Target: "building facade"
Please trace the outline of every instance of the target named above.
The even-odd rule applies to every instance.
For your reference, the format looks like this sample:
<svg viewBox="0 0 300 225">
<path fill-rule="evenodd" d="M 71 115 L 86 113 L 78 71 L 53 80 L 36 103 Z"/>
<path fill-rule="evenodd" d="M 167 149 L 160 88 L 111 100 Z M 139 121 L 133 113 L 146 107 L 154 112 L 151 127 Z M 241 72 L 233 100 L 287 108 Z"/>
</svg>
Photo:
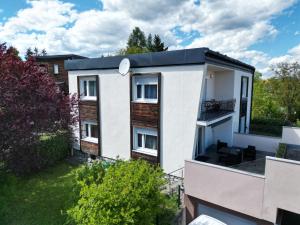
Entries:
<svg viewBox="0 0 300 225">
<path fill-rule="evenodd" d="M 64 67 L 64 61 L 66 60 L 81 59 L 87 58 L 79 55 L 70 54 L 66 54 L 64 55 L 53 55 L 37 56 L 35 57 L 36 61 L 42 69 L 45 69 L 50 75 L 54 77 L 56 83 L 60 88 L 66 92 L 68 92 L 68 72 Z"/>
<path fill-rule="evenodd" d="M 126 56 L 130 60 L 131 64 L 130 72 L 124 76 L 118 74 L 118 67 L 120 62 L 125 56 L 106 57 L 102 58 L 69 60 L 65 62 L 65 67 L 68 71 L 69 93 L 79 93 L 79 123 L 74 128 L 74 134 L 77 140 L 74 144 L 74 148 L 91 155 L 112 158 L 131 159 L 142 158 L 159 165 L 168 173 L 183 167 L 185 159 L 193 159 L 206 153 L 207 147 L 219 141 L 226 142 L 229 146 L 233 145 L 233 132 L 248 133 L 249 129 L 252 97 L 252 87 L 254 68 L 246 64 L 205 48 L 192 49 L 132 55 Z"/>
</svg>

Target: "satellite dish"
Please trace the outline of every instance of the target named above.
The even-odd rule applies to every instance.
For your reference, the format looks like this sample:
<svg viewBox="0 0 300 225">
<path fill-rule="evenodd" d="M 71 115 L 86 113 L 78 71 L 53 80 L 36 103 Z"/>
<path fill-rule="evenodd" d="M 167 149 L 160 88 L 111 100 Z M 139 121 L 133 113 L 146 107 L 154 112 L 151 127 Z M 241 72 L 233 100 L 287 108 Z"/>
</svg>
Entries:
<svg viewBox="0 0 300 225">
<path fill-rule="evenodd" d="M 124 76 L 129 72 L 130 66 L 130 60 L 128 58 L 124 58 L 124 60 L 123 58 L 119 65 L 119 73 Z"/>
</svg>

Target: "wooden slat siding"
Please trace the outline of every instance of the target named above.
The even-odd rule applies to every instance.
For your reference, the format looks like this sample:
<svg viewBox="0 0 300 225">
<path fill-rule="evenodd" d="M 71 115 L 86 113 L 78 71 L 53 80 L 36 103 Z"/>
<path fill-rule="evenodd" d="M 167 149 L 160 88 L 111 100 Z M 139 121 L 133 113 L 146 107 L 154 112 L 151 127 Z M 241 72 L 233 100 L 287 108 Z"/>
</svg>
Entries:
<svg viewBox="0 0 300 225">
<path fill-rule="evenodd" d="M 140 152 L 130 151 L 132 152 L 131 155 L 132 159 L 142 159 L 146 160 L 152 164 L 153 164 L 157 165 L 158 161 L 157 163 L 157 158 L 156 156 L 152 156 L 147 154 L 139 153 Z"/>
<path fill-rule="evenodd" d="M 82 151 L 89 154 L 94 155 L 98 155 L 99 149 L 99 144 L 85 141 L 83 140 L 81 140 L 81 143 L 80 143 Z"/>
<path fill-rule="evenodd" d="M 141 73 L 137 74 L 131 74 L 130 79 L 130 100 L 131 102 L 130 107 L 131 125 L 130 123 L 131 132 L 130 136 L 131 154 L 131 158 L 135 159 L 142 158 L 154 164 L 160 164 L 160 150 L 161 146 L 160 141 L 161 143 L 160 134 L 160 121 L 161 115 L 160 117 L 161 94 L 161 73 Z M 132 84 L 133 76 L 144 76 L 142 75 L 148 76 L 150 75 L 158 77 L 158 102 L 153 104 L 154 103 L 141 103 L 133 102 L 132 89 L 133 91 Z M 136 152 L 132 151 L 133 147 L 133 129 L 134 125 L 136 127 L 153 128 L 157 129 L 158 140 L 158 150 L 157 148 L 158 153 L 157 157 Z"/>
<path fill-rule="evenodd" d="M 138 103 L 132 102 L 131 105 L 132 110 L 131 117 L 132 125 L 135 126 L 140 126 L 153 128 L 157 128 L 159 123 L 159 104 L 145 103 Z"/>
<path fill-rule="evenodd" d="M 80 119 L 83 120 L 93 120 L 98 121 L 97 104 L 97 102 L 95 101 L 80 101 L 79 103 Z"/>
</svg>

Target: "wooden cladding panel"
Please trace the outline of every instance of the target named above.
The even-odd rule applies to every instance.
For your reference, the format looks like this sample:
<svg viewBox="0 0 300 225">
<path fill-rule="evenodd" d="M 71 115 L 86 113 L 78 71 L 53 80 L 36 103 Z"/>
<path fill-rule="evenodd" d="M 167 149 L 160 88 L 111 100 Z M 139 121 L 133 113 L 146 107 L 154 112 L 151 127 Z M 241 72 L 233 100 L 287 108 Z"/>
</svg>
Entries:
<svg viewBox="0 0 300 225">
<path fill-rule="evenodd" d="M 158 162 L 158 158 L 155 156 L 145 154 L 134 151 L 132 151 L 131 156 L 134 159 L 143 159 L 151 163 L 152 164 L 157 164 Z"/>
<path fill-rule="evenodd" d="M 97 143 L 88 142 L 83 140 L 81 140 L 81 150 L 86 153 L 93 155 L 99 155 L 99 147 Z"/>
<path fill-rule="evenodd" d="M 98 121 L 97 106 L 97 102 L 95 101 L 81 101 L 79 104 L 80 115 L 80 119 L 83 120 L 94 120 Z"/>
<path fill-rule="evenodd" d="M 131 105 L 131 121 L 133 126 L 149 127 L 153 128 L 157 128 L 159 124 L 159 106 L 158 104 L 144 103 L 140 103 L 132 102 Z"/>
</svg>

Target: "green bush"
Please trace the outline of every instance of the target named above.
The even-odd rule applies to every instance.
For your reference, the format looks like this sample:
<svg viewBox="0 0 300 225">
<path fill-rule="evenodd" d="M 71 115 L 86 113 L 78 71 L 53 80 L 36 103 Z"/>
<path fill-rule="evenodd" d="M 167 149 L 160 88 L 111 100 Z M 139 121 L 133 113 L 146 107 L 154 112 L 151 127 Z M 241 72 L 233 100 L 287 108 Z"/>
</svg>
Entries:
<svg viewBox="0 0 300 225">
<path fill-rule="evenodd" d="M 50 166 L 63 159 L 67 157 L 70 153 L 70 143 L 69 136 L 68 132 L 58 132 L 54 134 L 45 134 L 41 136 L 40 141 L 37 147 L 37 154 L 38 154 L 41 161 L 41 163 L 40 167 L 45 167 Z"/>
<path fill-rule="evenodd" d="M 90 225 L 120 225 L 118 224 L 127 225 L 141 224 L 145 225 L 156 224 L 159 218 L 164 219 L 173 212 L 174 201 L 172 201 L 159 191 L 166 182 L 163 173 L 161 169 L 153 166 L 144 161 L 139 160 L 137 161 L 118 161 L 110 166 L 105 173 L 101 167 L 100 177 L 96 175 L 96 182 L 92 182 L 89 178 L 87 181 L 81 182 L 82 186 L 79 199 L 74 207 L 67 211 L 70 219 L 69 223 L 73 224 Z M 95 176 L 89 169 L 83 170 L 89 174 L 91 178 Z M 103 179 L 101 183 L 103 173 L 104 175 Z M 169 224 L 167 223 L 159 223 L 162 224 Z"/>
<path fill-rule="evenodd" d="M 286 124 L 283 120 L 277 119 L 267 118 L 261 117 L 259 118 L 254 118 L 251 120 L 250 127 L 250 133 L 262 135 L 275 136 L 280 137 L 282 134 L 282 126 L 286 125 Z"/>
<path fill-rule="evenodd" d="M 283 143 L 279 143 L 279 145 L 278 149 L 276 153 L 276 157 L 279 158 L 286 158 L 287 149 L 287 145 Z"/>
</svg>

